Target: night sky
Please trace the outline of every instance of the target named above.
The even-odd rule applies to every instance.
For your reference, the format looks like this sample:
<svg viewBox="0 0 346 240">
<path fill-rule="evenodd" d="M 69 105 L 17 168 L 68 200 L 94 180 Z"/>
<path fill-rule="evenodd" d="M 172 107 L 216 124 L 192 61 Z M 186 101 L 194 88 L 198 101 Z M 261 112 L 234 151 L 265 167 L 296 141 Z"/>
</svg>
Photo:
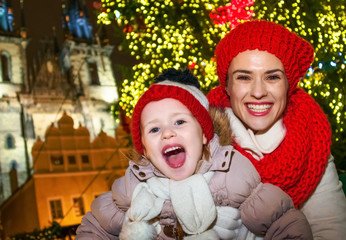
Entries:
<svg viewBox="0 0 346 240">
<path fill-rule="evenodd" d="M 40 41 L 46 37 L 51 38 L 54 36 L 53 29 L 55 26 L 55 31 L 60 48 L 64 40 L 64 35 L 62 25 L 62 17 L 61 0 L 24 0 L 24 7 L 25 25 L 27 29 L 27 38 L 30 40 L 27 48 L 28 62 L 30 65 L 31 56 L 35 56 L 40 48 Z M 110 27 L 105 27 L 111 45 L 115 46 L 113 53 L 111 57 L 114 64 L 119 64 L 131 66 L 135 63 L 133 57 L 123 52 L 119 52 L 116 46 L 117 42 L 118 42 Z M 92 7 L 92 0 L 86 0 L 86 8 L 88 12 L 90 23 L 93 27 L 93 32 L 94 34 L 99 26 L 96 23 L 97 17 Z M 16 25 L 14 29 L 18 29 L 21 23 L 20 5 L 19 0 L 12 0 L 12 6 Z M 122 81 L 122 74 L 119 72 L 114 72 L 117 81 Z"/>
<path fill-rule="evenodd" d="M 27 29 L 28 39 L 30 39 L 28 50 L 29 55 L 36 51 L 39 46 L 39 40 L 45 37 L 53 37 L 53 27 L 55 27 L 58 41 L 60 45 L 63 41 L 63 32 L 61 24 L 61 2 L 56 0 L 24 0 L 24 6 L 25 22 Z"/>
</svg>

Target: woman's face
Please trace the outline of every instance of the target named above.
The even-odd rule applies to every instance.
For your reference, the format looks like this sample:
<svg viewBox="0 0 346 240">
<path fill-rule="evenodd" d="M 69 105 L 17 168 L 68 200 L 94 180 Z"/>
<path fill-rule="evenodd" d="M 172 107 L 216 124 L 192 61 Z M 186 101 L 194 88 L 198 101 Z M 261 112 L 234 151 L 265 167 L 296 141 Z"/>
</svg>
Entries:
<svg viewBox="0 0 346 240">
<path fill-rule="evenodd" d="M 232 108 L 234 113 L 243 123 L 246 127 L 251 129 L 256 132 L 265 132 L 281 117 L 286 107 L 288 87 L 288 82 L 282 62 L 276 56 L 265 51 L 253 50 L 248 50 L 238 54 L 232 61 L 228 70 L 228 78 L 226 90 L 229 95 Z"/>
</svg>

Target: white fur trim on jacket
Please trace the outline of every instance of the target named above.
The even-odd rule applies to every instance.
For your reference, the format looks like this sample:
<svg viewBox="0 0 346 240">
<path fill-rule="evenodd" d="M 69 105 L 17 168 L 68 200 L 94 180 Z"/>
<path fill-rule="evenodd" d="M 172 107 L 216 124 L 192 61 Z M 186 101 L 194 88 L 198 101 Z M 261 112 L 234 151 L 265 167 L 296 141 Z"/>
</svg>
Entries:
<svg viewBox="0 0 346 240">
<path fill-rule="evenodd" d="M 138 184 L 134 191 L 132 198 L 131 205 L 126 214 L 126 218 L 120 235 L 120 239 L 127 239 L 125 240 L 138 239 L 138 234 L 145 240 L 155 239 L 161 230 L 160 226 L 157 221 L 153 223 L 149 222 L 159 215 L 162 209 L 165 200 L 170 198 L 174 210 L 177 216 L 178 220 L 186 234 L 191 235 L 186 239 L 192 239 L 192 235 L 198 235 L 198 239 L 215 239 L 216 234 L 211 230 L 208 229 L 214 221 L 216 217 L 216 209 L 208 184 L 214 173 L 208 172 L 203 175 L 196 174 L 184 180 L 179 181 L 175 181 L 164 178 L 152 177 L 145 183 Z M 137 235 L 131 234 L 135 231 Z"/>
</svg>

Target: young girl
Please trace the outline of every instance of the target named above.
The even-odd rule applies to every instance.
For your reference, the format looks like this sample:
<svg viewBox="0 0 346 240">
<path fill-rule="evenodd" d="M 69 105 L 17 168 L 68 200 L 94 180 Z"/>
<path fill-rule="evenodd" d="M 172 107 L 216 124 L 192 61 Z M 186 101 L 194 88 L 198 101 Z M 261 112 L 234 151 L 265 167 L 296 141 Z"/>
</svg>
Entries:
<svg viewBox="0 0 346 240">
<path fill-rule="evenodd" d="M 132 136 L 134 145 L 140 156 L 137 160 L 131 161 L 124 177 L 113 182 L 112 191 L 103 194 L 93 201 L 91 211 L 86 214 L 77 230 L 77 239 L 229 239 L 241 238 L 241 233 L 229 230 L 239 227 L 241 222 L 235 222 L 228 218 L 232 213 L 230 207 L 239 208 L 242 222 L 250 231 L 263 235 L 265 239 L 282 239 L 287 238 L 312 239 L 310 227 L 304 215 L 294 208 L 291 198 L 279 188 L 270 184 L 262 183 L 259 175 L 249 160 L 233 148 L 229 143 L 230 135 L 228 119 L 224 113 L 215 109 L 209 113 L 209 102 L 199 89 L 199 84 L 196 78 L 188 71 L 168 69 L 156 79 L 155 83 L 145 92 L 136 105 L 132 119 Z"/>
</svg>

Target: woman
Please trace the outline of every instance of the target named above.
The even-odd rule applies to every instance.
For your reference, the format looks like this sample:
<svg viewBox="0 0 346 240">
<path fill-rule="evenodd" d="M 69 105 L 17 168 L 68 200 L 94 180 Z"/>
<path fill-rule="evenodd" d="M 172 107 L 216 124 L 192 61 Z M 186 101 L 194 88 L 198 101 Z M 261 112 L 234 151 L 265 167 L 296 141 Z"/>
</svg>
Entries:
<svg viewBox="0 0 346 240">
<path fill-rule="evenodd" d="M 331 135 L 330 128 L 327 118 L 319 106 L 310 96 L 297 86 L 298 81 L 303 77 L 313 60 L 313 49 L 309 43 L 280 25 L 271 22 L 254 20 L 240 24 L 223 38 L 216 48 L 217 73 L 221 84 L 207 95 L 211 105 L 225 107 L 229 117 L 237 149 L 250 159 L 262 177 L 263 182 L 268 182 L 278 186 L 291 196 L 296 207 L 300 209 L 306 216 L 312 228 L 314 239 L 343 239 L 346 235 L 346 201 L 337 174 L 333 158 L 330 154 Z M 243 227 L 239 227 L 239 238 L 253 238 L 252 234 L 247 232 Z"/>
</svg>

